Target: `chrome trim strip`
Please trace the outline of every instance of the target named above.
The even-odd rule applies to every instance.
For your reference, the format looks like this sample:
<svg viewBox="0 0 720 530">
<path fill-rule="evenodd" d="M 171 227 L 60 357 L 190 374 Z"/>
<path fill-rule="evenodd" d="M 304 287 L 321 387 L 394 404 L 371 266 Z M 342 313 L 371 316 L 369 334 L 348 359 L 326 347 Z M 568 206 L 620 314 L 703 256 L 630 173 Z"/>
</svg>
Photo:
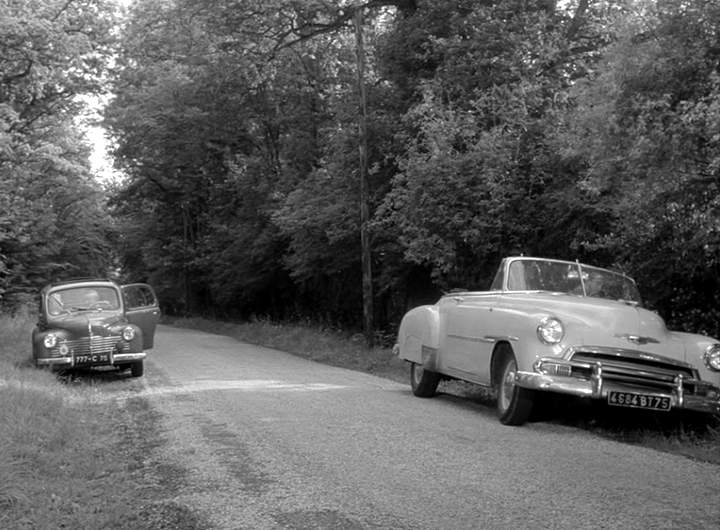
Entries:
<svg viewBox="0 0 720 530">
<path fill-rule="evenodd" d="M 470 337 L 454 334 L 447 334 L 447 337 L 471 342 L 486 343 L 495 343 L 502 340 L 514 341 L 518 341 L 520 338 L 513 336 L 496 336 L 488 335 L 481 337 Z"/>
<path fill-rule="evenodd" d="M 447 337 L 450 338 L 467 341 L 472 342 L 489 342 L 486 338 L 482 337 L 470 337 L 454 334 L 447 334 Z"/>
<path fill-rule="evenodd" d="M 595 398 L 599 398 L 602 396 L 603 378 L 603 369 L 602 364 L 599 362 L 593 366 L 591 378 L 592 386 L 592 396 Z"/>
<path fill-rule="evenodd" d="M 584 353 L 604 355 L 610 355 L 620 358 L 628 358 L 645 361 L 658 362 L 689 369 L 694 373 L 696 373 L 695 367 L 689 363 L 661 355 L 630 349 L 626 349 L 613 347 L 593 346 L 569 346 L 563 353 L 563 359 L 567 360 L 571 360 L 576 353 Z"/>
<path fill-rule="evenodd" d="M 514 341 L 518 341 L 519 339 L 518 337 L 514 336 L 497 336 L 485 335 L 487 336 L 483 337 L 486 341 L 491 342 L 498 342 L 503 340 Z"/>
<path fill-rule="evenodd" d="M 675 393 L 677 400 L 677 406 L 682 408 L 684 404 L 684 391 L 683 382 L 684 378 L 682 374 L 678 374 L 675 380 Z"/>
<path fill-rule="evenodd" d="M 659 344 L 660 342 L 659 340 L 652 337 L 647 336 L 643 336 L 628 334 L 616 334 L 614 337 L 624 339 L 635 344 L 642 345 L 649 343 Z"/>
</svg>

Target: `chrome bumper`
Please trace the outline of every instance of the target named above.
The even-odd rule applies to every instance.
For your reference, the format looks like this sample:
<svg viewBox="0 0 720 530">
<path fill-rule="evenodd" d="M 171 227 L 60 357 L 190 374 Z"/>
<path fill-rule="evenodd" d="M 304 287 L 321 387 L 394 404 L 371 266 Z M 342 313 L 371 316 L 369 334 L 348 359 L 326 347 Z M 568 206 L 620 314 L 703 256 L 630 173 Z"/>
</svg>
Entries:
<svg viewBox="0 0 720 530">
<path fill-rule="evenodd" d="M 146 359 L 146 352 L 135 352 L 133 353 L 119 353 L 111 354 L 110 357 L 109 362 L 96 365 L 97 366 L 102 366 L 115 365 Z M 50 366 L 71 367 L 75 367 L 75 358 L 70 355 L 68 356 L 39 358 L 35 360 L 36 366 Z"/>
<path fill-rule="evenodd" d="M 143 360 L 146 356 L 146 352 L 138 352 L 136 353 L 121 353 L 115 354 L 111 356 L 111 364 L 117 364 L 130 361 Z"/>
<path fill-rule="evenodd" d="M 540 359 L 534 366 L 535 372 L 517 371 L 515 378 L 516 384 L 522 387 L 535 390 L 548 391 L 595 399 L 606 399 L 611 391 L 640 393 L 651 396 L 670 399 L 672 408 L 689 410 L 707 413 L 720 414 L 720 389 L 709 382 L 686 378 L 681 375 L 675 377 L 672 387 L 665 391 L 652 388 L 624 384 L 604 379 L 602 363 L 593 363 L 590 379 L 561 374 L 571 374 L 572 362 L 556 359 Z M 696 390 L 695 394 L 689 394 L 685 389 L 691 383 Z M 542 373 L 549 367 L 553 367 L 554 374 Z M 704 389 L 699 394 L 696 389 Z"/>
</svg>

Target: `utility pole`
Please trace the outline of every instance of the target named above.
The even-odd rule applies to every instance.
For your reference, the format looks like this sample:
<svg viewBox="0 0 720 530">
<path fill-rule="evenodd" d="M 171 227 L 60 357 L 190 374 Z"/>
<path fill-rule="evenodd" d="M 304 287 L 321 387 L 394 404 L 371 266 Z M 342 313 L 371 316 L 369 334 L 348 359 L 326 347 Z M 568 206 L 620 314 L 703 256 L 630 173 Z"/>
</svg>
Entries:
<svg viewBox="0 0 720 530">
<path fill-rule="evenodd" d="M 363 41 L 363 10 L 362 6 L 355 6 L 354 21 L 356 40 L 357 72 L 359 96 L 359 117 L 358 126 L 359 136 L 360 188 L 360 226 L 361 248 L 362 284 L 363 310 L 363 325 L 367 345 L 372 347 L 374 343 L 373 298 L 370 242 L 368 231 L 369 209 L 369 200 L 367 170 L 367 107 L 364 70 L 365 66 L 365 55 Z"/>
</svg>

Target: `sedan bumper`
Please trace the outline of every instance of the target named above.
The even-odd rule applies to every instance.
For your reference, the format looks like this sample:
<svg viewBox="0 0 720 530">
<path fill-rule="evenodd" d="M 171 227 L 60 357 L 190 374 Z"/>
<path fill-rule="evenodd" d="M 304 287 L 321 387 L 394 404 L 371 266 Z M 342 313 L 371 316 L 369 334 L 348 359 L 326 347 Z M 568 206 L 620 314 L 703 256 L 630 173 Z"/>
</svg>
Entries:
<svg viewBox="0 0 720 530">
<path fill-rule="evenodd" d="M 515 378 L 516 384 L 525 388 L 542 391 L 549 391 L 596 399 L 608 399 L 611 392 L 639 393 L 661 399 L 666 398 L 670 400 L 671 407 L 675 408 L 715 414 L 720 414 L 720 388 L 707 382 L 678 375 L 668 387 L 662 389 L 652 386 L 624 384 L 604 377 L 602 362 L 592 363 L 590 377 L 578 377 L 572 375 L 574 366 L 572 362 L 555 359 L 540 359 L 534 366 L 535 372 L 517 371 Z"/>
<path fill-rule="evenodd" d="M 116 365 L 146 359 L 146 352 L 126 352 L 124 353 L 118 353 L 110 354 L 109 358 L 107 362 L 91 363 L 90 366 L 99 366 Z M 71 368 L 77 366 L 88 366 L 87 363 L 78 363 L 75 356 L 69 355 L 68 356 L 52 357 L 37 358 L 35 362 L 37 366 L 47 366 L 66 367 Z"/>
</svg>

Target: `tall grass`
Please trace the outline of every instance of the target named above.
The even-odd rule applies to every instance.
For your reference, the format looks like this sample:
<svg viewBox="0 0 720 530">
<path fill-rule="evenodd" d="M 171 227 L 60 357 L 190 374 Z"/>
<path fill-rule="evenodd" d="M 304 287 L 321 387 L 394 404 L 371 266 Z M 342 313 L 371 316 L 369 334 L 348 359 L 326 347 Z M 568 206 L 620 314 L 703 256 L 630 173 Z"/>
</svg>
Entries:
<svg viewBox="0 0 720 530">
<path fill-rule="evenodd" d="M 133 426 L 134 414 L 120 408 L 96 403 L 90 398 L 96 390 L 85 386 L 75 387 L 65 384 L 49 371 L 35 368 L 30 361 L 31 353 L 30 337 L 35 318 L 28 312 L 20 312 L 14 315 L 0 315 L 0 445 L 0 529 L 24 528 L 43 529 L 68 528 L 88 529 L 101 528 L 151 528 L 128 512 L 129 507 L 144 506 L 151 497 L 146 490 L 141 498 L 138 493 L 146 478 L 128 467 L 130 462 L 135 466 L 150 455 L 137 455 L 137 437 L 154 435 L 152 425 Z M 194 528 L 193 524 L 181 528 Z"/>
<path fill-rule="evenodd" d="M 44 511 L 41 506 L 33 506 L 38 498 L 45 500 L 55 499 L 56 506 L 59 492 L 65 491 L 67 486 L 63 473 L 58 473 L 67 464 L 66 449 L 80 443 L 86 433 L 77 427 L 82 424 L 73 410 L 66 405 L 67 391 L 50 372 L 31 369 L 30 357 L 31 353 L 30 338 L 34 320 L 29 312 L 23 311 L 14 314 L 0 316 L 0 400 L 3 405 L 0 409 L 0 475 L 3 479 L 0 483 L 0 524 L 11 526 L 20 522 L 12 514 L 20 510 L 26 510 L 26 523 L 33 525 L 50 518 L 30 516 Z"/>
<path fill-rule="evenodd" d="M 0 377 L 5 377 L 6 370 L 12 370 L 16 367 L 28 363 L 31 355 L 31 331 L 34 325 L 35 318 L 31 312 L 24 307 L 15 313 L 11 314 L 0 314 L 0 365 Z"/>
</svg>

